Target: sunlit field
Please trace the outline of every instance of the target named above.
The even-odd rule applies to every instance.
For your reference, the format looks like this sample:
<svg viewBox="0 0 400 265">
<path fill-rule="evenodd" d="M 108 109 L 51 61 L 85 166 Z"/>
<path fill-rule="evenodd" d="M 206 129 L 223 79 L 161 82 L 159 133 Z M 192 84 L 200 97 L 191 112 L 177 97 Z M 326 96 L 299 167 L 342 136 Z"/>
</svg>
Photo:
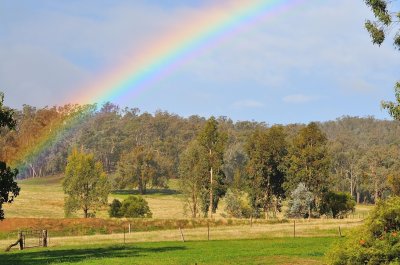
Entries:
<svg viewBox="0 0 400 265">
<path fill-rule="evenodd" d="M 323 264 L 324 254 L 335 240 L 334 238 L 267 238 L 269 239 L 246 240 L 208 241 L 176 242 L 140 243 L 130 244 L 114 244 L 109 242 L 99 245 L 86 245 L 62 247 L 47 249 L 33 249 L 22 252 L 14 251 L 8 254 L 0 253 L 0 264 L 17 265 L 29 264 L 33 265 L 50 264 L 156 264 L 272 264 Z"/>
</svg>

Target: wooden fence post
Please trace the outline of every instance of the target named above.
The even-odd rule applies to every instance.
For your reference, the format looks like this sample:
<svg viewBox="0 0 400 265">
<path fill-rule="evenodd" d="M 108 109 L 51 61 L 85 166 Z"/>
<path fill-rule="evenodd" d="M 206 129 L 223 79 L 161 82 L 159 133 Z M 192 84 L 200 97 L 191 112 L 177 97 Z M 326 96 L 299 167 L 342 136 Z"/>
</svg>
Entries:
<svg viewBox="0 0 400 265">
<path fill-rule="evenodd" d="M 180 232 L 182 241 L 185 242 L 185 241 L 182 229 L 181 228 L 180 226 L 179 228 Z"/>
<path fill-rule="evenodd" d="M 48 234 L 47 230 L 43 230 L 42 233 L 42 245 L 43 247 L 47 247 L 48 245 L 48 241 L 47 237 L 48 239 Z"/>
<path fill-rule="evenodd" d="M 339 230 L 338 228 L 339 233 L 339 237 L 342 237 L 341 227 L 339 225 Z"/>
<path fill-rule="evenodd" d="M 295 239 L 296 236 L 296 220 L 294 220 L 293 233 Z"/>
</svg>

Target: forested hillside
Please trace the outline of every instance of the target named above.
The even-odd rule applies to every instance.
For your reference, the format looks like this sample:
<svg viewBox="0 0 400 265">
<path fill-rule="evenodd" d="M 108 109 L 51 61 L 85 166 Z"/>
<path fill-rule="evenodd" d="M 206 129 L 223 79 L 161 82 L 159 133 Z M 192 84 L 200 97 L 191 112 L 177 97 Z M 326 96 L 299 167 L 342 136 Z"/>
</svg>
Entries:
<svg viewBox="0 0 400 265">
<path fill-rule="evenodd" d="M 163 111 L 158 111 L 154 114 L 143 113 L 138 109 L 123 109 L 111 103 L 106 103 L 99 108 L 94 105 L 85 106 L 69 105 L 58 107 L 37 108 L 25 105 L 22 110 L 16 110 L 17 130 L 1 129 L 0 148 L 0 159 L 12 164 L 20 168 L 19 179 L 64 173 L 68 155 L 74 147 L 94 154 L 96 159 L 101 162 L 115 188 L 127 188 L 138 187 L 139 181 L 132 178 L 132 168 L 139 163 L 153 163 L 158 171 L 145 173 L 152 179 L 144 180 L 147 186 L 165 186 L 167 178 L 178 178 L 181 156 L 206 123 L 207 119 L 197 116 L 183 117 Z M 317 123 L 328 139 L 326 152 L 329 159 L 329 172 L 327 178 L 333 190 L 348 192 L 360 202 L 373 202 L 375 198 L 389 194 L 391 184 L 398 179 L 400 132 L 400 124 L 395 121 L 376 120 L 372 117 L 363 118 L 353 117 L 342 117 L 334 121 Z M 268 131 L 269 124 L 250 121 L 234 122 L 226 116 L 216 118 L 220 132 L 227 137 L 223 157 L 223 185 L 239 188 L 247 178 L 251 169 L 249 165 L 249 142 L 258 140 L 253 134 L 257 131 Z M 291 124 L 282 127 L 288 144 L 292 146 L 299 129 L 306 127 L 302 124 Z M 34 148 L 38 149 L 35 156 L 27 157 L 22 154 Z"/>
</svg>

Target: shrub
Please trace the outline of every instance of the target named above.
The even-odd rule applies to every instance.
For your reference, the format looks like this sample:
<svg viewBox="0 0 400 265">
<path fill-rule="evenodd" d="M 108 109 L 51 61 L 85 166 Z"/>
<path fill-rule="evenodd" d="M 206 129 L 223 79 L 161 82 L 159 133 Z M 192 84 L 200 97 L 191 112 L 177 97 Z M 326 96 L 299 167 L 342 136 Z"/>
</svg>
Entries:
<svg viewBox="0 0 400 265">
<path fill-rule="evenodd" d="M 233 191 L 229 189 L 228 190 L 225 196 L 225 205 L 226 203 L 225 209 L 228 214 L 233 217 L 238 218 L 249 218 L 251 215 L 251 208 L 247 200 L 247 196 L 244 194 L 238 191 Z"/>
<path fill-rule="evenodd" d="M 121 208 L 122 204 L 119 200 L 115 199 L 114 199 L 110 205 L 109 214 L 110 217 L 115 217 L 119 218 L 123 216 L 123 214 L 121 212 Z"/>
<path fill-rule="evenodd" d="M 151 218 L 152 216 L 152 212 L 151 212 L 147 202 L 143 197 L 139 196 L 130 196 L 122 202 L 122 205 L 120 210 L 123 217 L 134 218 Z"/>
<path fill-rule="evenodd" d="M 342 218 L 348 213 L 355 210 L 354 209 L 356 203 L 353 199 L 350 194 L 346 193 L 338 192 L 339 193 L 333 192 L 328 192 L 323 195 L 322 201 L 320 207 L 320 214 L 323 214 L 331 216 L 334 218 Z"/>
<path fill-rule="evenodd" d="M 342 241 L 327 254 L 328 264 L 336 265 L 355 264 L 353 265 L 364 264 L 374 265 L 377 264 L 392 264 L 390 265 L 400 264 L 400 197 L 392 197 L 385 201 L 380 201 L 371 213 L 363 226 L 355 231 L 344 243 Z"/>
</svg>

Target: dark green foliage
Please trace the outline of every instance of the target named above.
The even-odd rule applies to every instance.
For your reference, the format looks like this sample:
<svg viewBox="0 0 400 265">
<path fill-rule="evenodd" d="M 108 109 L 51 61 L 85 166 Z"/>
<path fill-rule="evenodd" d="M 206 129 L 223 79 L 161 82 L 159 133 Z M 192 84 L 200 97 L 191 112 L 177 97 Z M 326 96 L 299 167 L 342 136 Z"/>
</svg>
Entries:
<svg viewBox="0 0 400 265">
<path fill-rule="evenodd" d="M 358 265 L 369 264 L 373 265 L 384 264 L 399 264 L 400 260 L 400 197 L 392 197 L 385 201 L 380 201 L 371 213 L 366 222 L 361 228 L 356 231 L 347 239 L 345 243 L 341 242 L 327 255 L 329 264 L 338 265 L 344 265 L 351 264 Z"/>
<path fill-rule="evenodd" d="M 0 161 L 0 220 L 4 220 L 4 212 L 2 208 L 3 203 L 12 203 L 15 197 L 19 196 L 20 189 L 17 184 L 14 180 L 17 174 L 18 174 L 18 170 L 15 169 L 13 170 L 9 167 L 5 163 Z"/>
<path fill-rule="evenodd" d="M 119 200 L 115 199 L 114 199 L 110 205 L 109 214 L 110 217 L 114 217 L 119 218 L 123 216 L 123 214 L 121 212 L 121 208 L 122 204 Z"/>
<path fill-rule="evenodd" d="M 20 189 L 17 184 L 14 180 L 18 173 L 18 169 L 12 169 L 6 165 L 6 163 L 0 160 L 0 220 L 3 220 L 5 218 L 3 208 L 2 210 L 3 203 L 9 203 L 13 202 L 14 198 L 19 195 Z M 4 127 L 8 127 L 10 129 L 14 129 L 16 125 L 16 122 L 13 117 L 14 113 L 13 111 L 3 106 L 4 94 L 0 92 L 0 129 Z"/>
<path fill-rule="evenodd" d="M 284 197 L 285 193 L 283 188 L 283 184 L 285 179 L 284 163 L 286 158 L 288 145 L 286 141 L 286 135 L 282 126 L 274 126 L 267 130 L 257 130 L 251 135 L 247 141 L 246 149 L 247 155 L 249 159 L 247 165 L 247 171 L 248 175 L 247 179 L 251 204 L 256 214 L 262 209 L 266 215 L 268 211 L 272 210 L 275 216 L 280 207 L 280 202 Z"/>
<path fill-rule="evenodd" d="M 327 147 L 328 142 L 326 134 L 322 131 L 316 123 L 311 123 L 300 130 L 293 140 L 289 153 L 287 161 L 287 176 L 285 186 L 288 193 L 292 191 L 302 182 L 308 190 L 313 193 L 316 199 L 320 199 L 323 193 L 329 187 L 329 174 L 331 163 Z"/>
<path fill-rule="evenodd" d="M 388 6 L 390 1 L 382 0 L 364 0 L 367 6 L 369 6 L 373 12 L 375 17 L 378 21 L 372 22 L 369 20 L 366 21 L 365 26 L 368 31 L 369 32 L 373 42 L 375 44 L 381 45 L 385 39 L 385 35 L 387 35 L 389 30 L 391 29 L 392 25 L 396 24 L 400 21 L 399 18 L 399 13 L 394 13 L 390 11 Z M 394 39 L 394 44 L 396 48 L 400 49 L 399 37 L 397 33 Z"/>
<path fill-rule="evenodd" d="M 328 192 L 323 195 L 320 207 L 320 214 L 324 214 L 328 216 L 332 216 L 334 218 L 342 218 L 348 213 L 352 211 L 354 211 L 356 203 L 350 195 L 351 194 L 339 192 Z"/>
<path fill-rule="evenodd" d="M 391 116 L 396 120 L 400 120 L 400 82 L 397 82 L 395 86 L 395 96 L 396 100 L 395 102 L 387 101 L 383 101 L 382 103 L 382 107 L 388 111 L 390 115 Z"/>
<path fill-rule="evenodd" d="M 14 118 L 14 111 L 10 109 L 3 106 L 4 100 L 4 95 L 1 91 L 0 93 L 0 128 L 7 127 L 10 129 L 14 129 L 16 125 L 16 121 Z"/>
<path fill-rule="evenodd" d="M 122 205 L 120 209 L 120 215 L 124 217 L 131 218 L 151 218 L 152 216 L 152 212 L 151 212 L 147 202 L 143 197 L 139 196 L 130 196 L 122 202 Z"/>
</svg>

